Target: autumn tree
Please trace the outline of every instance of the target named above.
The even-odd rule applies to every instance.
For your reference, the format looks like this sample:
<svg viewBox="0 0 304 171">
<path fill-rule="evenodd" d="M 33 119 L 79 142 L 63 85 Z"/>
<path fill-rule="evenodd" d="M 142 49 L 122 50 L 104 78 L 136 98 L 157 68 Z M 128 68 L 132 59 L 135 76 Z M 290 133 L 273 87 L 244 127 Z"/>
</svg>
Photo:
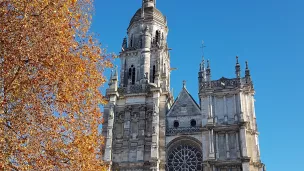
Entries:
<svg viewBox="0 0 304 171">
<path fill-rule="evenodd" d="M 101 153 L 103 141 L 98 128 L 102 121 L 102 116 L 99 106 L 107 101 L 98 90 L 105 81 L 103 74 L 104 68 L 111 67 L 110 56 L 93 37 L 89 30 L 92 16 L 93 0 L 1 0 L 0 5 L 0 110 L 0 170 L 104 170 Z"/>
</svg>

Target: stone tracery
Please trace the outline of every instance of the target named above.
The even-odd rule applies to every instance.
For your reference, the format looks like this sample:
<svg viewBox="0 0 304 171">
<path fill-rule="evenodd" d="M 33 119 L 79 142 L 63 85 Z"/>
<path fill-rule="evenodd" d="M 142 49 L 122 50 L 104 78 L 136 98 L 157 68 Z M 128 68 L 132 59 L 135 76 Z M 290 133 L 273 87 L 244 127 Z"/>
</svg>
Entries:
<svg viewBox="0 0 304 171">
<path fill-rule="evenodd" d="M 181 144 L 177 146 L 169 153 L 167 161 L 167 171 L 195 171 L 202 170 L 202 154 L 200 150 L 190 145 L 186 144 Z"/>
</svg>

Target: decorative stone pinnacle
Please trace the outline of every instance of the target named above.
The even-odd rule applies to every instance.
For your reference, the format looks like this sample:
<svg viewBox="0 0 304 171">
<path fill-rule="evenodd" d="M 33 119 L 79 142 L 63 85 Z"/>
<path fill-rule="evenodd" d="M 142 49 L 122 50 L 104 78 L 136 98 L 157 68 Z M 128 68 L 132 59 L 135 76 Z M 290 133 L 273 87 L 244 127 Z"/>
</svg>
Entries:
<svg viewBox="0 0 304 171">
<path fill-rule="evenodd" d="M 208 58 L 207 63 L 207 69 L 210 69 L 210 62 Z"/>
<path fill-rule="evenodd" d="M 183 88 L 186 88 L 186 82 L 187 81 L 183 80 Z"/>
<path fill-rule="evenodd" d="M 248 61 L 244 62 L 246 63 L 246 70 L 250 69 L 249 68 L 248 65 Z"/>
</svg>

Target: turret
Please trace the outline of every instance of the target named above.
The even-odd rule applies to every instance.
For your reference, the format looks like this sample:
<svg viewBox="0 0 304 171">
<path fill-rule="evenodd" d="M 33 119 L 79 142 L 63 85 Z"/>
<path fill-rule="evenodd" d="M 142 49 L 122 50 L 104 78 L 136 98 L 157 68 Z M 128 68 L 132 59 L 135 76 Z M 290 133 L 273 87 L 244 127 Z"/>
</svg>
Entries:
<svg viewBox="0 0 304 171">
<path fill-rule="evenodd" d="M 156 0 L 143 0 L 143 6 L 146 7 L 155 7 L 156 3 Z"/>
</svg>

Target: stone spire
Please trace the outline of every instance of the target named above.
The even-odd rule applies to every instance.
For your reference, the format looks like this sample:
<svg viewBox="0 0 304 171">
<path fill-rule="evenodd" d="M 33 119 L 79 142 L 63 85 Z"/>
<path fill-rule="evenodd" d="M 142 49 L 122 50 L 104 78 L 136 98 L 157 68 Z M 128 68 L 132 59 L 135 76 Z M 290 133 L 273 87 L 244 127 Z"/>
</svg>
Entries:
<svg viewBox="0 0 304 171">
<path fill-rule="evenodd" d="M 251 86 L 253 86 L 251 78 L 250 71 L 248 65 L 248 61 L 246 61 L 245 77 L 246 81 L 247 84 L 251 84 Z"/>
<path fill-rule="evenodd" d="M 156 3 L 156 0 L 143 0 L 143 7 L 155 7 Z"/>
<path fill-rule="evenodd" d="M 239 78 L 241 77 L 241 73 L 239 72 L 241 71 L 239 61 L 238 59 L 240 58 L 237 56 L 236 57 L 236 64 L 235 69 L 236 77 Z"/>
<path fill-rule="evenodd" d="M 202 62 L 200 63 L 200 67 L 198 75 L 199 83 L 199 87 L 201 87 L 201 84 L 206 81 L 206 73 L 205 62 L 204 53 L 204 49 L 206 46 L 204 45 L 204 41 L 202 41 L 202 48 L 201 46 L 202 50 Z"/>
</svg>

